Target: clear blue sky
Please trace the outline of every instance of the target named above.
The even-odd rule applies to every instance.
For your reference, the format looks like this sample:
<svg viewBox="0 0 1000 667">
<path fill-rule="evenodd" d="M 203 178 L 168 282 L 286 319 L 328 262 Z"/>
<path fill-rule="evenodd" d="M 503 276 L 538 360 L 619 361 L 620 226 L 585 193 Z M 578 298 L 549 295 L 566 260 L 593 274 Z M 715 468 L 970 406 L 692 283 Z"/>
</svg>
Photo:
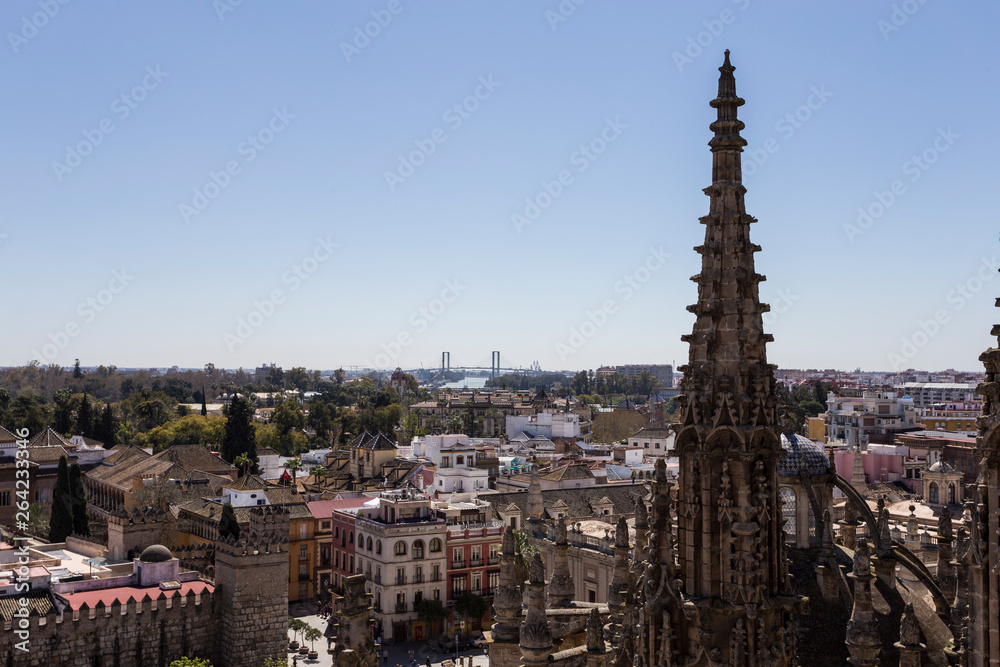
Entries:
<svg viewBox="0 0 1000 667">
<path fill-rule="evenodd" d="M 782 366 L 888 369 L 895 353 L 904 367 L 976 369 L 994 321 L 1000 248 L 997 213 L 998 6 L 993 2 L 766 3 L 754 0 L 673 3 L 588 1 L 540 2 L 267 2 L 263 0 L 176 2 L 49 1 L 7 0 L 0 11 L 0 77 L 4 98 L 0 263 L 4 314 L 0 364 L 59 363 L 249 367 L 265 362 L 321 368 L 439 364 L 441 350 L 450 350 L 453 364 L 489 364 L 490 350 L 502 350 L 504 366 L 540 362 L 544 368 L 595 368 L 600 364 L 686 361 L 681 335 L 691 330 L 698 255 L 712 162 L 707 144 L 722 51 L 731 48 L 748 149 L 747 207 L 760 221 L 753 229 L 764 300 L 775 305 L 769 358 Z M 518 230 L 511 216 L 526 213 L 526 197 L 548 206 Z M 612 312 L 600 327 L 580 326 L 610 302 Z M 859 206 L 878 214 L 857 229 Z M 934 164 L 907 162 L 927 151 Z M 263 304 L 277 290 L 281 304 Z"/>
</svg>

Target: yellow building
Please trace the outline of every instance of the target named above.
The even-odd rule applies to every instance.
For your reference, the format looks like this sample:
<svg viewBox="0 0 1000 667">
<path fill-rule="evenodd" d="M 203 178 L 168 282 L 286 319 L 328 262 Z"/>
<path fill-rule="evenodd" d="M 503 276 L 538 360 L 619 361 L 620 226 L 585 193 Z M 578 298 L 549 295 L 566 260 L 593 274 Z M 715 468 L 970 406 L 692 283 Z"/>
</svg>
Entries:
<svg viewBox="0 0 1000 667">
<path fill-rule="evenodd" d="M 811 440 L 822 443 L 826 443 L 826 428 L 825 419 L 822 417 L 807 417 L 807 437 Z"/>
<path fill-rule="evenodd" d="M 952 432 L 972 432 L 976 431 L 976 416 L 970 415 L 964 416 L 947 416 L 935 415 L 918 417 L 918 421 L 923 425 L 924 429 L 933 431 L 940 430 Z"/>
</svg>

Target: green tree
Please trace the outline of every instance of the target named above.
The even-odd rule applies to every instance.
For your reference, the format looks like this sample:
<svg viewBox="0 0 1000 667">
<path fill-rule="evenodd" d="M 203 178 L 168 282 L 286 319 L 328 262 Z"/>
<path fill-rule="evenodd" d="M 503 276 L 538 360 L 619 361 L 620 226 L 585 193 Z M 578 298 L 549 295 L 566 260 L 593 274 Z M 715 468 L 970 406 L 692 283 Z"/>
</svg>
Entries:
<svg viewBox="0 0 1000 667">
<path fill-rule="evenodd" d="M 85 536 L 91 535 L 87 510 L 87 501 L 86 494 L 82 478 L 82 471 L 79 463 L 74 463 L 70 468 L 69 477 L 70 491 L 70 495 L 72 506 L 72 511 L 73 533 L 78 535 Z"/>
<path fill-rule="evenodd" d="M 104 445 L 106 449 L 113 448 L 117 443 L 117 436 L 118 422 L 114 415 L 113 409 L 110 403 L 106 403 L 101 416 L 100 422 L 100 426 L 97 430 L 96 436 Z"/>
<path fill-rule="evenodd" d="M 345 381 L 346 374 L 343 368 L 338 368 L 334 373 L 334 377 L 336 385 L 343 385 Z"/>
<path fill-rule="evenodd" d="M 62 388 L 55 392 L 53 400 L 54 407 L 53 416 L 53 428 L 59 433 L 63 435 L 69 434 L 73 430 L 72 421 L 72 392 L 67 388 Z"/>
<path fill-rule="evenodd" d="M 315 651 L 315 641 L 323 637 L 323 633 L 318 628 L 310 627 L 305 631 L 304 636 L 305 640 L 310 642 L 311 650 Z"/>
<path fill-rule="evenodd" d="M 415 606 L 414 610 L 417 614 L 418 618 L 428 624 L 433 625 L 445 621 L 449 614 L 448 610 L 440 601 L 427 598 L 422 598 Z"/>
<path fill-rule="evenodd" d="M 330 408 L 322 400 L 314 399 L 308 403 L 308 414 L 307 423 L 316 433 L 316 437 L 325 442 L 329 440 L 331 430 L 333 426 L 333 420 Z"/>
<path fill-rule="evenodd" d="M 50 420 L 44 401 L 40 396 L 29 394 L 19 396 L 14 400 L 8 412 L 7 425 L 11 431 L 20 428 L 27 428 L 31 437 L 43 430 Z"/>
<path fill-rule="evenodd" d="M 202 393 L 201 408 L 201 416 L 207 416 L 207 405 L 205 392 L 203 384 L 201 392 Z"/>
<path fill-rule="evenodd" d="M 81 396 L 76 416 L 76 432 L 85 436 L 93 436 L 93 411 L 91 402 L 89 397 L 86 393 Z"/>
<path fill-rule="evenodd" d="M 206 659 L 194 658 L 185 657 L 175 660 L 170 663 L 170 667 L 212 667 L 211 662 Z"/>
<path fill-rule="evenodd" d="M 72 377 L 75 379 L 83 379 L 84 375 L 81 368 L 79 359 L 75 359 L 74 368 L 73 367 Z"/>
<path fill-rule="evenodd" d="M 471 619 L 481 620 L 487 612 L 489 608 L 488 602 L 482 597 L 470 591 L 466 591 L 455 603 L 455 613 L 461 616 L 468 621 Z M 466 622 L 466 636 L 468 633 L 470 623 Z"/>
<path fill-rule="evenodd" d="M 283 436 L 287 436 L 292 429 L 302 429 L 305 425 L 306 420 L 301 405 L 298 400 L 293 397 L 289 397 L 276 405 L 270 419 L 270 423 L 274 424 L 278 427 L 279 433 Z"/>
<path fill-rule="evenodd" d="M 56 484 L 53 496 L 53 504 L 49 527 L 48 541 L 52 543 L 64 542 L 67 536 L 71 535 L 74 529 L 72 498 L 68 466 L 66 457 L 62 456 L 59 461 Z"/>
<path fill-rule="evenodd" d="M 458 433 L 462 430 L 464 423 L 462 416 L 458 411 L 449 411 L 445 418 L 445 427 L 447 433 Z"/>
<path fill-rule="evenodd" d="M 225 407 L 224 412 L 226 419 L 225 428 L 221 445 L 221 453 L 224 460 L 231 462 L 242 453 L 246 453 L 252 460 L 257 461 L 255 435 L 255 426 L 252 421 L 256 410 L 249 400 L 237 394 L 233 398 L 230 404 Z"/>
<path fill-rule="evenodd" d="M 285 373 L 283 379 L 286 386 L 302 391 L 306 391 L 309 387 L 310 381 L 310 375 L 304 367 L 294 367 Z"/>
<path fill-rule="evenodd" d="M 233 465 L 240 469 L 242 476 L 246 475 L 248 469 L 253 468 L 254 463 L 245 452 L 238 455 L 233 461 Z"/>
<path fill-rule="evenodd" d="M 325 477 L 327 473 L 327 469 L 323 466 L 317 465 L 309 468 L 309 474 L 315 477 Z"/>
<path fill-rule="evenodd" d="M 240 538 L 241 529 L 233 507 L 230 503 L 224 504 L 222 514 L 219 521 L 218 533 L 220 538 L 232 537 L 234 539 Z"/>
</svg>

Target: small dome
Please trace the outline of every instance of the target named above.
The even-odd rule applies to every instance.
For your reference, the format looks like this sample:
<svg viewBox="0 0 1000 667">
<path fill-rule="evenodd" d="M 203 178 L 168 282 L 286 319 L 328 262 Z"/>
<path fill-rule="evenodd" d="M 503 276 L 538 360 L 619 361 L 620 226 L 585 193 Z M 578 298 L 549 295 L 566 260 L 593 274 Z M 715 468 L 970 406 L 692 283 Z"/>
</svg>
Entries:
<svg viewBox="0 0 1000 667">
<path fill-rule="evenodd" d="M 157 563 L 169 561 L 173 558 L 172 553 L 164 545 L 155 544 L 146 548 L 140 555 L 140 561 L 147 563 Z"/>
<path fill-rule="evenodd" d="M 810 476 L 824 475 L 829 473 L 829 459 L 822 446 L 798 434 L 794 434 L 790 442 L 786 435 L 782 434 L 781 443 L 786 452 L 786 456 L 778 463 L 777 474 L 784 477 L 797 477 L 804 457 L 806 468 Z"/>
<path fill-rule="evenodd" d="M 933 472 L 938 472 L 949 473 L 954 472 L 954 468 L 949 464 L 941 460 L 938 460 L 928 468 L 928 471 Z"/>
</svg>

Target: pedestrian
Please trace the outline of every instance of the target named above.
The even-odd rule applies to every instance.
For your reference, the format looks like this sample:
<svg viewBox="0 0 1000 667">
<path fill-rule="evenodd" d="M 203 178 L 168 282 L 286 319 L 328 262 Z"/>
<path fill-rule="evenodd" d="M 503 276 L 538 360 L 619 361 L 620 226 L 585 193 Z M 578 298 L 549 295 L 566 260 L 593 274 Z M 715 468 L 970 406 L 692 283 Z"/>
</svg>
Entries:
<svg viewBox="0 0 1000 667">
<path fill-rule="evenodd" d="M 426 657 L 426 667 L 431 667 L 431 659 L 429 655 L 427 656 Z"/>
<path fill-rule="evenodd" d="M 387 665 L 388 663 L 389 653 L 387 649 L 386 648 L 383 652 L 383 665 Z"/>
</svg>

